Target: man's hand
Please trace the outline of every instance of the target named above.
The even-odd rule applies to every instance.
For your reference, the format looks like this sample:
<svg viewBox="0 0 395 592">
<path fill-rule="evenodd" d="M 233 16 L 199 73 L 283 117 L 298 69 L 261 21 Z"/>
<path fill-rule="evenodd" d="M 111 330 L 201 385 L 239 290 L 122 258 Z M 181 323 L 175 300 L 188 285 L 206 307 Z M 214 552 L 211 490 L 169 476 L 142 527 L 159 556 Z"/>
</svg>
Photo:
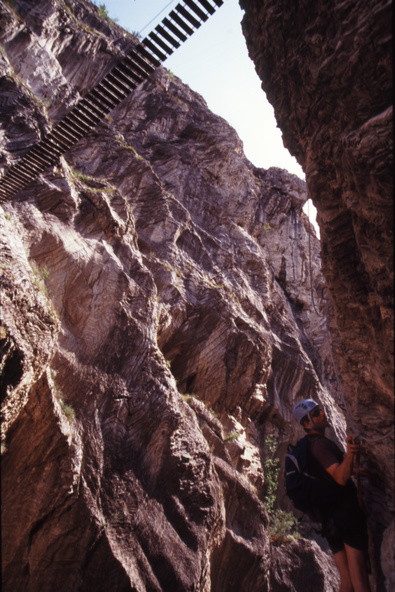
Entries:
<svg viewBox="0 0 395 592">
<path fill-rule="evenodd" d="M 355 455 L 359 453 L 360 453 L 361 447 L 358 438 L 355 438 L 353 434 L 348 436 L 346 441 L 347 443 L 347 454 Z"/>
<path fill-rule="evenodd" d="M 331 466 L 326 469 L 329 474 L 333 477 L 338 484 L 345 486 L 347 482 L 350 478 L 353 472 L 355 461 L 358 457 L 357 455 L 360 451 L 360 444 L 354 434 L 348 436 L 346 441 L 347 443 L 347 452 L 342 463 L 337 463 Z"/>
</svg>

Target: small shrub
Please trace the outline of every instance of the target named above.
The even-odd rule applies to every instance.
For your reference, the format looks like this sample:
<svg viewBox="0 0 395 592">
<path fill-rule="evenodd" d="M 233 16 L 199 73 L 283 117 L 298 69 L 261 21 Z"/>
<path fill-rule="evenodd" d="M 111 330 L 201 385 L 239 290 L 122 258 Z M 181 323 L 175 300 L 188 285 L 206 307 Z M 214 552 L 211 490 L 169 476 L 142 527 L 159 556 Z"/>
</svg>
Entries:
<svg viewBox="0 0 395 592">
<path fill-rule="evenodd" d="M 107 8 L 105 4 L 106 3 L 98 4 L 94 2 L 98 9 L 99 16 L 103 19 L 110 23 L 117 23 L 119 19 L 115 18 L 113 19 L 109 16 Z"/>
<path fill-rule="evenodd" d="M 35 277 L 34 282 L 37 289 L 47 298 L 49 298 L 49 293 L 45 283 L 45 281 L 49 276 L 49 272 L 46 266 L 40 269 L 38 268 L 37 264 L 33 261 L 31 261 L 30 264 L 33 271 Z"/>
<path fill-rule="evenodd" d="M 102 18 L 107 19 L 109 19 L 109 16 L 105 4 L 99 4 L 98 7 L 99 16 Z"/>
<path fill-rule="evenodd" d="M 66 416 L 68 420 L 71 424 L 74 419 L 75 415 L 75 413 L 74 409 L 70 406 L 65 404 L 58 391 L 55 386 L 55 395 L 58 401 L 63 412 Z"/>
<path fill-rule="evenodd" d="M 198 399 L 197 395 L 192 393 L 191 394 L 187 393 L 188 394 L 183 394 L 182 396 L 185 402 L 186 400 L 186 402 L 191 398 Z"/>
<path fill-rule="evenodd" d="M 264 463 L 265 483 L 265 492 L 263 500 L 269 517 L 269 533 L 272 544 L 280 544 L 301 537 L 297 529 L 298 522 L 293 514 L 275 507 L 278 484 L 278 479 L 280 470 L 279 463 L 279 459 L 275 455 L 277 444 L 274 434 L 270 434 L 265 441 L 265 445 L 266 459 Z"/>
<path fill-rule="evenodd" d="M 283 510 L 277 509 L 270 514 L 270 527 L 269 531 L 271 540 L 274 544 L 278 543 L 289 542 L 295 538 L 299 538 L 300 534 L 297 530 L 298 520 L 291 512 L 287 512 Z"/>
<path fill-rule="evenodd" d="M 224 438 L 224 442 L 230 442 L 239 438 L 240 434 L 236 432 L 233 432 L 229 434 Z"/>
<path fill-rule="evenodd" d="M 126 28 L 126 32 L 127 30 L 129 34 L 139 39 L 143 38 L 142 37 L 140 33 L 136 31 L 132 30 L 130 30 L 127 26 Z"/>
<path fill-rule="evenodd" d="M 85 181 L 98 181 L 102 182 L 104 180 L 100 179 L 97 179 L 93 177 L 76 170 L 70 167 L 70 171 L 74 177 L 80 180 Z"/>
<path fill-rule="evenodd" d="M 74 412 L 73 408 L 70 406 L 65 406 L 64 405 L 63 410 L 66 416 L 70 423 L 73 421 L 75 413 Z"/>
<path fill-rule="evenodd" d="M 273 433 L 266 438 L 265 442 L 266 458 L 264 463 L 265 485 L 265 490 L 264 499 L 266 508 L 269 513 L 273 512 L 275 503 L 278 486 L 278 480 L 280 468 L 279 467 L 279 459 L 274 456 L 277 444 Z"/>
</svg>

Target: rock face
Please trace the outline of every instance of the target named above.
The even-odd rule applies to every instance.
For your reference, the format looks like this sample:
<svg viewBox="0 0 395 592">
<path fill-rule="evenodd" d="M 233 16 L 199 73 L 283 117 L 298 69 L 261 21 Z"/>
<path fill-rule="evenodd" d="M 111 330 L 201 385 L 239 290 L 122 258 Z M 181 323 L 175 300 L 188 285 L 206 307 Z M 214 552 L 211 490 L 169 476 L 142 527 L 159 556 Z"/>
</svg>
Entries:
<svg viewBox="0 0 395 592">
<path fill-rule="evenodd" d="M 384 509 L 393 510 L 392 496 L 394 483 L 393 436 L 379 441 L 393 427 L 393 301 L 392 120 L 391 3 L 383 0 L 370 4 L 360 1 L 351 3 L 335 0 L 320 2 L 305 1 L 301 2 L 266 0 L 242 0 L 241 5 L 245 10 L 243 25 L 249 51 L 268 97 L 273 106 L 286 145 L 305 169 L 308 191 L 317 209 L 321 234 L 323 270 L 328 286 L 333 312 L 331 327 L 334 338 L 336 362 L 351 415 L 357 428 L 369 438 L 367 455 L 377 480 L 378 490 L 371 493 L 377 531 L 383 531 L 393 519 Z M 389 588 L 394 585 L 393 557 L 391 574 L 390 561 L 383 567 Z"/>
<path fill-rule="evenodd" d="M 264 502 L 268 478 L 263 468 L 268 452 L 264 440 L 273 433 L 282 459 L 288 442 L 301 434 L 290 418 L 296 399 L 311 395 L 325 406 L 339 441 L 345 440 L 345 421 L 336 400 L 339 394 L 331 358 L 327 325 L 328 293 L 320 268 L 319 243 L 302 209 L 307 197 L 305 183 L 281 169 L 258 170 L 245 158 L 239 138 L 226 122 L 209 111 L 203 99 L 161 68 L 48 171 L 0 208 L 2 311 L 2 522 L 3 588 L 7 591 L 162 591 L 227 592 L 336 590 L 337 576 L 330 556 L 312 540 L 292 540 L 275 547 Z M 37 3 L 18 1 L 1 5 L 2 171 L 19 158 L 91 88 L 136 40 L 118 27 L 99 18 L 98 11 L 87 2 L 47 0 Z M 281 486 L 278 498 L 287 508 Z"/>
</svg>

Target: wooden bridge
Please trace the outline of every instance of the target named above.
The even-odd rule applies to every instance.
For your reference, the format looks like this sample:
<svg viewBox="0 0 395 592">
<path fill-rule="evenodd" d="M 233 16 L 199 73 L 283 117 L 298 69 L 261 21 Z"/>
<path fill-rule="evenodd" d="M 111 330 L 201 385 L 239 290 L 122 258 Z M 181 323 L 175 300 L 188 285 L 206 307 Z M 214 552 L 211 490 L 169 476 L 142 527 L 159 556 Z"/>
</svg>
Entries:
<svg viewBox="0 0 395 592">
<path fill-rule="evenodd" d="M 182 0 L 163 21 L 108 73 L 56 126 L 45 138 L 31 148 L 0 180 L 0 202 L 8 199 L 31 183 L 41 172 L 57 163 L 60 157 L 100 122 L 105 116 L 140 84 L 148 78 L 156 68 L 184 42 L 215 12 L 216 8 L 222 6 L 224 0 Z"/>
</svg>

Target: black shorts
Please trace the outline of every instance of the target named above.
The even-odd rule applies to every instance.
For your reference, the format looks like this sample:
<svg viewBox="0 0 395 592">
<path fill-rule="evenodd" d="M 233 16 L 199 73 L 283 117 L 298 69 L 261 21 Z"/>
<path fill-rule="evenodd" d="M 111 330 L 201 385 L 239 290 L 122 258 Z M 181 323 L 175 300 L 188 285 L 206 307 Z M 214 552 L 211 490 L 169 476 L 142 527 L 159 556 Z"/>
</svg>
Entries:
<svg viewBox="0 0 395 592">
<path fill-rule="evenodd" d="M 367 551 L 368 545 L 368 535 L 365 515 L 357 504 L 351 506 L 345 503 L 342 507 L 332 508 L 323 519 L 322 524 L 322 534 L 327 539 L 330 549 L 334 555 L 344 549 L 345 544 L 355 549 Z"/>
</svg>

